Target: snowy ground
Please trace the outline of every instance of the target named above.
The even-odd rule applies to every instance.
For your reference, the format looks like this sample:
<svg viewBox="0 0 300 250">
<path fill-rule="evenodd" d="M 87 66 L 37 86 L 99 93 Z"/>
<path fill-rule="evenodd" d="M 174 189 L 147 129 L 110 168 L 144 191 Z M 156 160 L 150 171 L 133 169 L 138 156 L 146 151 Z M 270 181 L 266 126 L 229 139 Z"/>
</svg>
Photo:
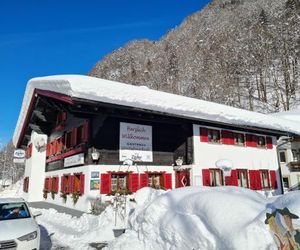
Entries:
<svg viewBox="0 0 300 250">
<path fill-rule="evenodd" d="M 41 227 L 43 238 L 42 245 L 44 249 L 93 249 L 88 244 L 94 242 L 108 242 L 107 249 L 153 249 L 157 250 L 162 249 L 238 249 L 278 249 L 267 224 L 265 225 L 266 213 L 271 213 L 276 209 L 287 207 L 293 214 L 300 215 L 300 192 L 296 191 L 282 196 L 266 198 L 262 195 L 250 190 L 234 187 L 218 187 L 214 188 L 196 187 L 188 187 L 167 192 L 155 190 L 150 188 L 144 188 L 138 191 L 135 196 L 135 202 L 128 202 L 126 208 L 126 215 L 124 222 L 127 229 L 125 234 L 115 239 L 112 231 L 115 221 L 113 206 L 109 206 L 100 216 L 85 214 L 79 218 L 60 213 L 53 209 L 39 209 L 43 215 L 37 218 Z M 294 219 L 293 223 L 296 228 L 300 228 L 299 220 Z M 122 219 L 118 217 L 118 227 L 122 227 Z M 280 221 L 281 230 L 284 234 L 284 222 Z"/>
</svg>

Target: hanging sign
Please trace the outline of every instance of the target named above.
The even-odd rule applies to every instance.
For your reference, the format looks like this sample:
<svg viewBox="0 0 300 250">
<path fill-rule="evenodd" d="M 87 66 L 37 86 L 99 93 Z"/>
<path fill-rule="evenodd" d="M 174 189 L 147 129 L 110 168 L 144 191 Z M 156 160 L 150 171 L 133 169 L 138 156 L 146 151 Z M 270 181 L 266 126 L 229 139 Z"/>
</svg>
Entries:
<svg viewBox="0 0 300 250">
<path fill-rule="evenodd" d="M 21 149 L 16 149 L 14 152 L 13 162 L 15 163 L 22 164 L 25 162 L 25 154 L 26 156 L 25 150 Z"/>
<path fill-rule="evenodd" d="M 152 126 L 142 125 L 140 124 L 126 123 L 120 122 L 120 152 L 119 160 L 124 161 L 129 159 L 135 162 L 153 162 L 152 141 Z"/>
</svg>

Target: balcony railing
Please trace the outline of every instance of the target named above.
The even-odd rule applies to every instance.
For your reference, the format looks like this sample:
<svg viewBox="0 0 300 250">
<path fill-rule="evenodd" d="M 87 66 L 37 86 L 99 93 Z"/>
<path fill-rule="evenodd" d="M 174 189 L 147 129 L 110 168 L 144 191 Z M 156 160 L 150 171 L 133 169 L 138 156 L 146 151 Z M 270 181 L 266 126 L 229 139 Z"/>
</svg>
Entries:
<svg viewBox="0 0 300 250">
<path fill-rule="evenodd" d="M 290 171 L 300 171 L 300 160 L 296 160 L 298 161 L 293 161 L 288 163 L 287 165 Z"/>
</svg>

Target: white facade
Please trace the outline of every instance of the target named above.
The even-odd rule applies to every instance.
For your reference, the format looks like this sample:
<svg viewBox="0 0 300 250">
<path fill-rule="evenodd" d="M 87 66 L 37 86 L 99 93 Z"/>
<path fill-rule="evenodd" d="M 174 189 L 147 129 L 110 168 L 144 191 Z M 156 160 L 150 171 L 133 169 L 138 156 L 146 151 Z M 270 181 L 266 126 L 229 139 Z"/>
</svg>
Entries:
<svg viewBox="0 0 300 250">
<path fill-rule="evenodd" d="M 24 177 L 28 177 L 29 181 L 28 192 L 23 192 L 23 196 L 22 196 L 26 201 L 30 202 L 41 201 L 43 198 L 43 193 L 42 193 L 44 182 L 45 171 L 46 157 L 46 153 L 45 148 L 41 150 L 38 150 L 38 147 L 34 146 L 36 141 L 41 139 L 47 142 L 47 136 L 38 134 L 34 131 L 31 136 L 30 144 L 32 142 L 33 146 L 32 147 L 32 153 L 31 157 L 26 160 L 25 163 L 25 170 Z"/>
</svg>

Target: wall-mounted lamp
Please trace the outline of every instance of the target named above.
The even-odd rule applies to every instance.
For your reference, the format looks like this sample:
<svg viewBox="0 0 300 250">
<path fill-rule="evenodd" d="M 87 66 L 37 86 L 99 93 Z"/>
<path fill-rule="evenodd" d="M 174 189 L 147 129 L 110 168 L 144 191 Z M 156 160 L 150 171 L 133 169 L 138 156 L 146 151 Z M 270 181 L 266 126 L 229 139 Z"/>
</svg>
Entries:
<svg viewBox="0 0 300 250">
<path fill-rule="evenodd" d="M 100 153 L 97 151 L 93 152 L 92 151 L 91 156 L 93 161 L 98 161 L 100 157 Z"/>
</svg>

